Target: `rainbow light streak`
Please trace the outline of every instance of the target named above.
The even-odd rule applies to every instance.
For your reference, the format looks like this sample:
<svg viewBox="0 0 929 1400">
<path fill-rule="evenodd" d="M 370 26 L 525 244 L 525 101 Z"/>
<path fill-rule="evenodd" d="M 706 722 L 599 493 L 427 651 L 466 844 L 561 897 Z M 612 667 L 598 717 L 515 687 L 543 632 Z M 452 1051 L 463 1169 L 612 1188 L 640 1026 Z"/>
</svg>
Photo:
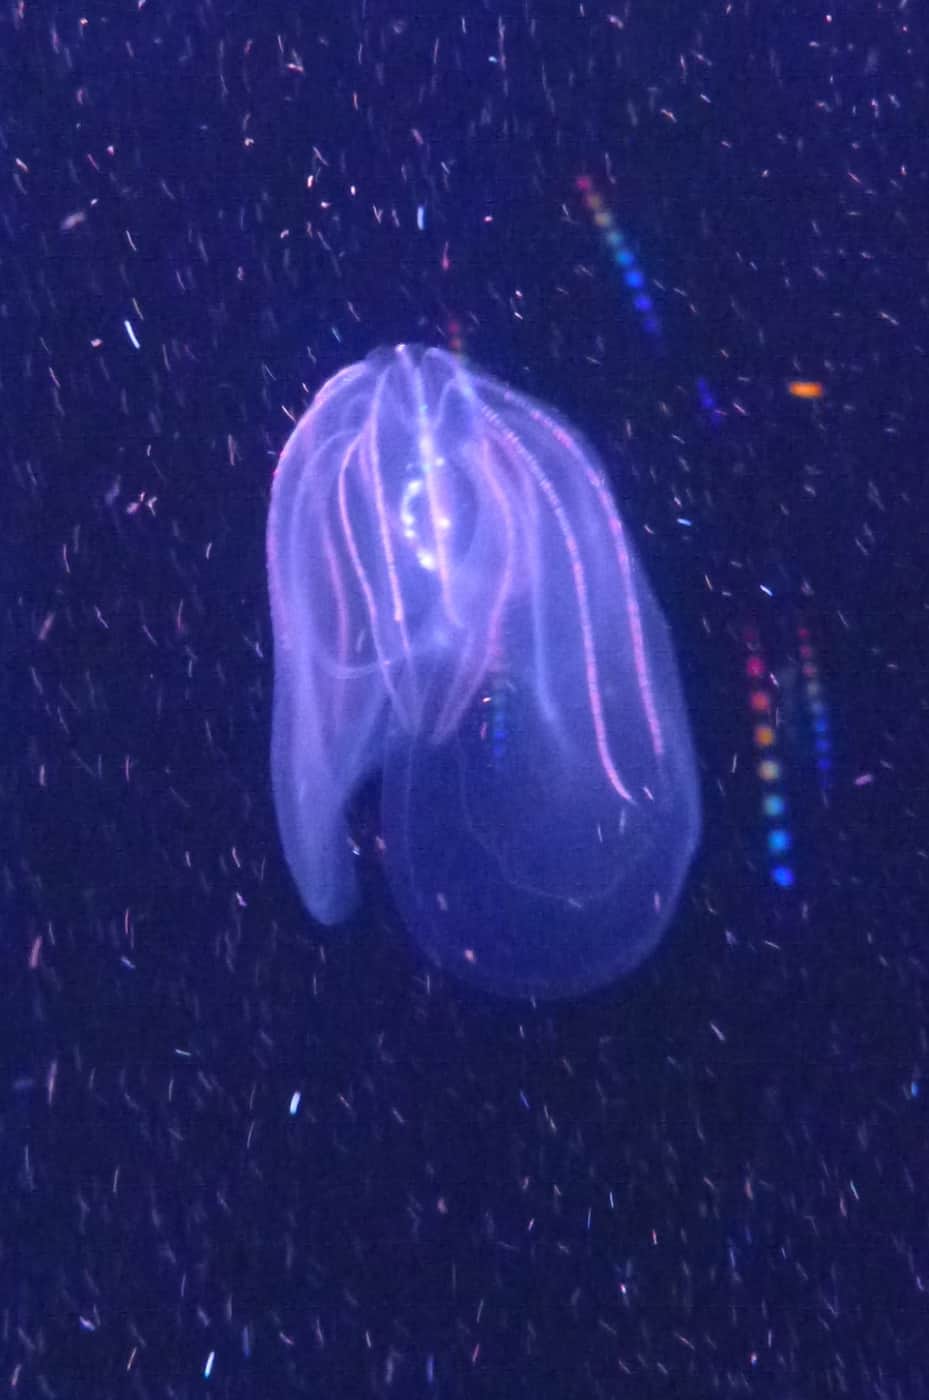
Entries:
<svg viewBox="0 0 929 1400">
<path fill-rule="evenodd" d="M 779 888 L 790 889 L 795 883 L 795 872 L 789 858 L 793 847 L 793 840 L 788 823 L 788 807 L 783 766 L 778 752 L 774 697 L 760 636 L 756 627 L 751 623 L 744 628 L 744 640 L 748 654 L 744 671 L 749 683 L 749 706 L 755 755 L 755 770 L 761 784 L 761 811 L 770 880 Z"/>
<path fill-rule="evenodd" d="M 803 696 L 806 713 L 812 736 L 814 759 L 820 792 L 825 795 L 831 788 L 833 773 L 833 751 L 831 725 L 818 660 L 809 628 L 801 621 L 797 626 L 796 632 L 803 682 Z"/>
<path fill-rule="evenodd" d="M 632 296 L 632 303 L 649 335 L 656 339 L 661 338 L 661 326 L 652 298 L 645 289 L 645 274 L 612 213 L 597 190 L 591 177 L 587 175 L 578 175 L 575 184 L 594 223 L 601 233 L 602 238 L 623 281 Z"/>
</svg>

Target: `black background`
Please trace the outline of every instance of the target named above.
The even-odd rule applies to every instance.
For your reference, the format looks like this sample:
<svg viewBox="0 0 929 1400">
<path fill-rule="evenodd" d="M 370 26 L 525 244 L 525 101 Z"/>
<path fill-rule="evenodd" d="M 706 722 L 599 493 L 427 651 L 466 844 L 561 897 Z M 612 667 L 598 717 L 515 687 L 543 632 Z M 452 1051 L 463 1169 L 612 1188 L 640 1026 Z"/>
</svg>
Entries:
<svg viewBox="0 0 929 1400">
<path fill-rule="evenodd" d="M 926 41 L 918 6 L 587 4 L 134 3 L 6 6 L 0 21 L 0 577 L 3 645 L 0 888 L 0 1376 L 11 1394 L 33 1396 L 427 1396 L 914 1397 L 929 1393 L 927 1188 L 926 490 Z M 263 530 L 275 457 L 321 381 L 380 342 L 444 342 L 454 316 L 477 363 L 566 411 L 605 454 L 622 511 L 674 630 L 701 765 L 705 837 L 673 931 L 638 974 L 584 1002 L 532 1007 L 485 998 L 424 966 L 400 927 L 369 851 L 364 911 L 346 931 L 320 931 L 302 911 L 278 845 L 267 771 L 272 663 Z M 791 621 L 801 607 L 816 636 L 831 715 L 834 775 L 828 806 L 794 744 L 798 886 L 787 896 L 769 882 L 759 826 L 740 632 L 747 619 L 764 630 L 775 668 L 792 662 Z M 647 337 L 573 184 L 590 172 L 645 269 L 665 330 L 661 347 Z M 693 392 L 697 374 L 711 381 L 726 419 L 709 426 Z M 797 402 L 784 387 L 796 375 L 823 381 L 823 401 Z"/>
</svg>

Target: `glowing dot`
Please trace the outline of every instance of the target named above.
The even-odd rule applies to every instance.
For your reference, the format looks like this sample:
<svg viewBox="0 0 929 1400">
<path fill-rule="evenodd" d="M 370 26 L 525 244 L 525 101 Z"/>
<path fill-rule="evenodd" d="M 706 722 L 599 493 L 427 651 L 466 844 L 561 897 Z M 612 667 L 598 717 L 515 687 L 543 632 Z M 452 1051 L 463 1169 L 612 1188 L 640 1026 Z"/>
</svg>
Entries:
<svg viewBox="0 0 929 1400">
<path fill-rule="evenodd" d="M 787 382 L 787 388 L 792 397 L 807 400 L 821 399 L 824 395 L 824 387 L 821 383 L 814 381 L 795 380 Z"/>
</svg>

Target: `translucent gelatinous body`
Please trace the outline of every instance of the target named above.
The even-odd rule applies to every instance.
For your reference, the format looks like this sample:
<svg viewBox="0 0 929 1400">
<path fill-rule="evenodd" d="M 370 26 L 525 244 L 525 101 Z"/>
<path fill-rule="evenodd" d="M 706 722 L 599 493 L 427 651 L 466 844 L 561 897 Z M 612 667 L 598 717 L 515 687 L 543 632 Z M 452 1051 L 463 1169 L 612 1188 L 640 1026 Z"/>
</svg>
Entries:
<svg viewBox="0 0 929 1400">
<path fill-rule="evenodd" d="M 668 630 L 629 541 L 594 453 L 563 418 L 441 350 L 403 346 L 376 352 L 327 381 L 287 442 L 274 481 L 267 534 L 276 666 L 271 770 L 283 848 L 307 909 L 324 924 L 344 920 L 358 899 L 344 808 L 360 783 L 382 769 L 382 813 L 388 878 L 405 923 L 432 961 L 501 993 L 556 998 L 600 985 L 636 966 L 656 945 L 673 914 L 699 836 L 700 808 L 692 744 Z"/>
</svg>

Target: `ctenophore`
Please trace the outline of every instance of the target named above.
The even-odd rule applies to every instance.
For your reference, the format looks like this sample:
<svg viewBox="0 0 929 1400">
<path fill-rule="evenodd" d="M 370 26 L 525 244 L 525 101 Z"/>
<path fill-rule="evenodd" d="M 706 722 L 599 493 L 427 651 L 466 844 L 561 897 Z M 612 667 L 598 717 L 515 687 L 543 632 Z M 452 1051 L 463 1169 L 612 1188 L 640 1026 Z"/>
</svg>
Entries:
<svg viewBox="0 0 929 1400">
<path fill-rule="evenodd" d="M 267 536 L 275 656 L 272 755 L 274 798 L 284 852 L 307 910 L 324 925 L 346 920 L 359 900 L 345 808 L 359 786 L 380 772 L 386 873 L 402 919 L 429 960 L 454 974 L 505 995 L 553 998 L 580 994 L 629 972 L 649 956 L 672 921 L 699 837 L 700 807 L 695 757 L 670 634 L 591 446 L 557 413 L 440 349 L 404 345 L 377 351 L 326 381 L 285 445 L 274 479 Z"/>
</svg>

